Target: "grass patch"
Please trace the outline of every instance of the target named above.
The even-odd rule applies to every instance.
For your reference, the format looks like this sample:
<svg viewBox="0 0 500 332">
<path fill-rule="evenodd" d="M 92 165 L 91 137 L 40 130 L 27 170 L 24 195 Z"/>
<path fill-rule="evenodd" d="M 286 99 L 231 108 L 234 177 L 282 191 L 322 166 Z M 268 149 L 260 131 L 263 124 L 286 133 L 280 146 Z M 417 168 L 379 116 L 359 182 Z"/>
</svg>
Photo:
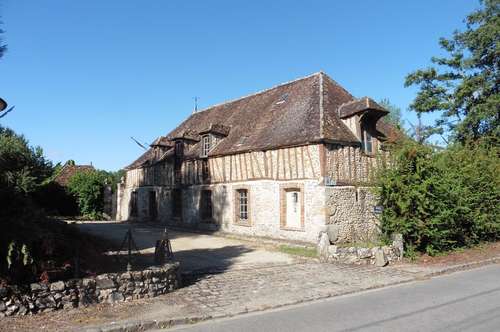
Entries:
<svg viewBox="0 0 500 332">
<path fill-rule="evenodd" d="M 278 249 L 279 249 L 279 251 L 283 253 L 288 254 L 305 257 L 317 257 L 317 252 L 315 248 L 299 247 L 284 245 L 280 245 Z"/>
</svg>

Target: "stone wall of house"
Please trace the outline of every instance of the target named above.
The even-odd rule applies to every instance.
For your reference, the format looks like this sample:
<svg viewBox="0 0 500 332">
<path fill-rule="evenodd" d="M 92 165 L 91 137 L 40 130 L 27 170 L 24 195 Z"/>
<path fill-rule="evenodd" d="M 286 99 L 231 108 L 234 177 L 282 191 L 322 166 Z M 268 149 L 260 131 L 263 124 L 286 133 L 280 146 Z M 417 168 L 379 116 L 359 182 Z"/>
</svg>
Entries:
<svg viewBox="0 0 500 332">
<path fill-rule="evenodd" d="M 117 220 L 122 221 L 155 222 L 165 223 L 172 218 L 172 191 L 170 187 L 160 186 L 128 187 L 121 186 L 118 191 L 117 214 Z M 157 210 L 156 217 L 153 219 L 150 211 L 149 192 L 155 192 Z M 131 203 L 132 192 L 136 192 L 137 202 L 137 213 L 134 217 L 131 213 L 132 209 Z"/>
<path fill-rule="evenodd" d="M 375 208 L 377 200 L 370 187 L 341 186 L 325 187 L 325 198 L 326 224 L 333 243 L 342 243 L 368 241 L 375 239 L 379 233 L 379 225 L 378 216 L 375 212 Z"/>
<path fill-rule="evenodd" d="M 153 267 L 140 271 L 104 274 L 94 278 L 76 279 L 65 281 L 59 281 L 48 284 L 42 283 L 33 283 L 29 287 L 9 286 L 0 286 L 0 318 L 5 316 L 33 314 L 62 309 L 68 309 L 105 302 L 112 303 L 126 301 L 134 299 L 153 297 L 170 292 L 180 287 L 179 263 L 170 263 L 160 267 Z"/>
<path fill-rule="evenodd" d="M 166 223 L 175 226 L 205 230 L 217 230 L 236 234 L 294 240 L 316 243 L 319 232 L 325 225 L 324 202 L 324 187 L 318 185 L 318 181 L 280 181 L 260 180 L 262 181 L 240 182 L 186 187 L 182 189 L 182 219 L 174 218 L 167 218 Z M 283 212 L 283 206 L 280 197 L 280 191 L 283 186 L 288 187 L 299 188 L 303 194 L 304 205 L 303 225 L 302 229 L 290 230 L 282 226 L 280 218 Z M 244 188 L 249 191 L 249 224 L 238 223 L 236 216 L 236 189 Z M 213 218 L 209 220 L 202 220 L 200 210 L 201 190 L 212 190 L 212 200 Z"/>
<path fill-rule="evenodd" d="M 325 224 L 324 203 L 323 199 L 324 195 L 324 187 L 318 185 L 318 181 L 308 180 L 303 181 L 261 181 L 250 183 L 237 183 L 227 186 L 225 203 L 229 208 L 223 216 L 221 230 L 226 232 L 254 236 L 258 236 L 301 241 L 313 243 L 317 241 L 318 233 Z M 281 191 L 283 186 L 291 188 L 297 188 L 301 190 L 303 202 L 303 223 L 301 228 L 292 230 L 285 227 L 282 222 L 281 217 L 285 212 L 281 196 Z M 236 189 L 243 187 L 248 188 L 250 197 L 250 223 L 247 225 L 236 222 Z"/>
</svg>

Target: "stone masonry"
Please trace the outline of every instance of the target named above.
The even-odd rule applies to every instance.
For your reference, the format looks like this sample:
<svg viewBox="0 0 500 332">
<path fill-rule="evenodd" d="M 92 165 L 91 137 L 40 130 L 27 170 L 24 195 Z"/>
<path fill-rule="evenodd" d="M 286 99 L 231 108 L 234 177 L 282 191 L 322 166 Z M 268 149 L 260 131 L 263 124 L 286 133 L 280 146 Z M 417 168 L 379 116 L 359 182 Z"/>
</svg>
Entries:
<svg viewBox="0 0 500 332">
<path fill-rule="evenodd" d="M 159 267 L 152 267 L 144 270 L 121 273 L 112 273 L 100 275 L 94 278 L 74 279 L 66 281 L 59 281 L 48 284 L 44 283 L 33 283 L 28 287 L 12 286 L 0 287 L 0 317 L 32 314 L 89 305 L 106 302 L 111 303 L 121 302 L 136 299 L 153 297 L 170 292 L 180 287 L 179 263 L 172 263 Z"/>
</svg>

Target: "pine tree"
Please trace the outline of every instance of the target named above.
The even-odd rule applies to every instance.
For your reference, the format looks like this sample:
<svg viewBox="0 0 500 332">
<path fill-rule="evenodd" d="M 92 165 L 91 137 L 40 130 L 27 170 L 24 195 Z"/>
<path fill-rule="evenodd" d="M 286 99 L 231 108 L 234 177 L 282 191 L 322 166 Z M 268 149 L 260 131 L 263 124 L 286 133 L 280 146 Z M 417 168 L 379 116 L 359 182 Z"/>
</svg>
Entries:
<svg viewBox="0 0 500 332">
<path fill-rule="evenodd" d="M 483 0 L 481 4 L 481 8 L 469 14 L 465 20 L 466 30 L 462 32 L 456 30 L 451 39 L 441 38 L 439 42 L 441 47 L 449 54 L 444 57 L 433 57 L 431 60 L 434 65 L 426 69 L 417 70 L 406 77 L 405 86 L 419 85 L 419 91 L 410 108 L 418 113 L 441 112 L 441 118 L 437 121 L 436 126 L 449 135 L 452 140 L 463 143 L 469 140 L 475 141 L 484 138 L 492 144 L 498 143 L 500 134 L 499 106 L 500 102 L 499 88 L 500 84 L 500 0 Z"/>
</svg>

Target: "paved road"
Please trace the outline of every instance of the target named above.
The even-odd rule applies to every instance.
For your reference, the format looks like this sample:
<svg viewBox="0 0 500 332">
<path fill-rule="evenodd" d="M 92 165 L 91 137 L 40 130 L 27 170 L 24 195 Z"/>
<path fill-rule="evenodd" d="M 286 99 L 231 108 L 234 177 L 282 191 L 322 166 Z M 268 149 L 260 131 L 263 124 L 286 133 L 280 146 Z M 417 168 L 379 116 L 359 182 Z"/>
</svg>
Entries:
<svg viewBox="0 0 500 332">
<path fill-rule="evenodd" d="M 212 321 L 191 326 L 178 328 L 175 331 L 311 331 L 481 331 L 500 331 L 500 264 L 431 279 L 333 299 L 276 311 L 241 316 L 231 319 Z"/>
</svg>

